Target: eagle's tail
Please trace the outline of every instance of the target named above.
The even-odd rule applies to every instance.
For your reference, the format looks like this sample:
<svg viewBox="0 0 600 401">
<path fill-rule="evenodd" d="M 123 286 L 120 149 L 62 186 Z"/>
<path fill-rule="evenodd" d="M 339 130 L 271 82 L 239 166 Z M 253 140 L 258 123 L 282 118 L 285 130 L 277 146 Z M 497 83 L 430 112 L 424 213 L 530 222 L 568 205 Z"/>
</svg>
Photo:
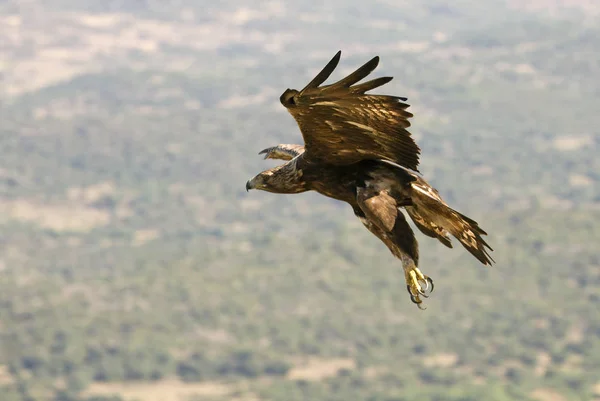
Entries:
<svg viewBox="0 0 600 401">
<path fill-rule="evenodd" d="M 488 234 L 480 228 L 477 222 L 449 207 L 442 199 L 437 191 L 421 178 L 419 177 L 411 183 L 412 191 L 411 197 L 412 206 L 406 207 L 407 212 L 419 230 L 427 235 L 438 239 L 447 246 L 451 247 L 448 233 L 456 237 L 465 248 L 484 265 L 491 265 L 494 261 L 487 251 L 494 251 L 481 236 Z"/>
</svg>

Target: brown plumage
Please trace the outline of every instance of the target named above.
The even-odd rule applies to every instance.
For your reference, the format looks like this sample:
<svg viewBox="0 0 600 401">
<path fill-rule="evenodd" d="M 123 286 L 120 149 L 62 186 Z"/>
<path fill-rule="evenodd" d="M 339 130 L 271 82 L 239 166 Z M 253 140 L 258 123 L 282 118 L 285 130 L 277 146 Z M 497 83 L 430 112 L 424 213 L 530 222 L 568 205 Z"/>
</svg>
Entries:
<svg viewBox="0 0 600 401">
<path fill-rule="evenodd" d="M 417 171 L 420 150 L 407 130 L 410 125 L 408 119 L 414 116 L 406 110 L 409 106 L 404 102 L 406 98 L 392 96 L 364 94 L 368 91 L 392 81 L 392 77 L 385 77 L 354 85 L 373 71 L 379 63 L 379 57 L 375 57 L 345 78 L 333 84 L 319 87 L 330 75 L 338 64 L 342 52 L 338 52 L 320 73 L 302 90 L 287 89 L 281 96 L 280 100 L 297 122 L 305 142 L 306 158 L 324 163 L 339 165 L 347 165 L 367 159 L 382 159 L 391 161 L 408 168 Z"/>
<path fill-rule="evenodd" d="M 265 159 L 287 160 L 285 164 L 262 172 L 247 182 L 246 189 L 259 189 L 275 193 L 290 194 L 314 190 L 328 197 L 347 202 L 367 229 L 380 239 L 402 263 L 411 300 L 419 305 L 433 288 L 433 281 L 418 270 L 418 245 L 413 232 L 399 208 L 404 208 L 416 227 L 424 234 L 452 247 L 449 234 L 457 238 L 464 247 L 483 264 L 491 265 L 493 261 L 488 252 L 491 248 L 481 237 L 486 234 L 475 221 L 450 208 L 442 199 L 437 191 L 416 173 L 419 162 L 420 150 L 407 130 L 412 114 L 406 111 L 405 98 L 364 93 L 391 81 L 391 77 L 378 78 L 361 84 L 356 83 L 373 71 L 380 59 L 376 57 L 345 78 L 331 85 L 320 86 L 334 70 L 341 56 L 339 51 L 322 71 L 301 91 L 287 89 L 279 99 L 296 120 L 304 137 L 305 145 L 283 144 L 264 149 Z"/>
</svg>

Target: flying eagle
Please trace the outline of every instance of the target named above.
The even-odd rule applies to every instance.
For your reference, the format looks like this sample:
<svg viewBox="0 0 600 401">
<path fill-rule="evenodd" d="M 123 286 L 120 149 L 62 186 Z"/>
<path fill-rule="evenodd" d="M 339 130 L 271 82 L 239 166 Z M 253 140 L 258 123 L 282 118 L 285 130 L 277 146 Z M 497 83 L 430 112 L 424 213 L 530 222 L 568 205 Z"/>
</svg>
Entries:
<svg viewBox="0 0 600 401">
<path fill-rule="evenodd" d="M 402 263 L 410 299 L 420 307 L 423 299 L 433 290 L 433 281 L 418 269 L 419 254 L 417 241 L 400 208 L 404 209 L 420 231 L 427 236 L 435 238 L 448 247 L 452 247 L 449 234 L 453 235 L 472 255 L 485 265 L 491 265 L 493 261 L 488 252 L 492 250 L 482 237 L 486 232 L 480 228 L 477 222 L 449 207 L 440 196 L 437 190 L 428 184 L 418 173 L 420 149 L 407 129 L 410 125 L 409 119 L 413 116 L 407 109 L 406 98 L 365 93 L 391 81 L 393 77 L 383 77 L 357 84 L 376 68 L 380 57 L 375 57 L 348 76 L 333 84 L 320 86 L 331 74 L 339 62 L 341 53 L 339 51 L 317 76 L 302 90 L 287 89 L 280 97 L 281 102 L 295 119 L 301 131 L 305 145 L 282 144 L 265 149 L 258 154 L 265 154 L 265 159 L 280 159 L 288 162 L 258 174 L 246 183 L 246 190 L 257 189 L 280 194 L 294 194 L 312 190 L 331 198 L 347 202 L 367 229 L 381 240 Z"/>
</svg>

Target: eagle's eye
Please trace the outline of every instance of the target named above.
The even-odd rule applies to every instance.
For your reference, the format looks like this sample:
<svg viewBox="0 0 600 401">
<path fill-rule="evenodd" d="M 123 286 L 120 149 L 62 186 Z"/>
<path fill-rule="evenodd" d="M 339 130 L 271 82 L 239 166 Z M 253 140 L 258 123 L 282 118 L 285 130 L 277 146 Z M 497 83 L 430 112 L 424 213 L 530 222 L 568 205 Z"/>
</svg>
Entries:
<svg viewBox="0 0 600 401">
<path fill-rule="evenodd" d="M 294 97 L 298 92 L 296 90 L 288 89 L 281 95 L 280 99 L 281 103 L 285 106 L 294 105 L 296 104 Z"/>
</svg>

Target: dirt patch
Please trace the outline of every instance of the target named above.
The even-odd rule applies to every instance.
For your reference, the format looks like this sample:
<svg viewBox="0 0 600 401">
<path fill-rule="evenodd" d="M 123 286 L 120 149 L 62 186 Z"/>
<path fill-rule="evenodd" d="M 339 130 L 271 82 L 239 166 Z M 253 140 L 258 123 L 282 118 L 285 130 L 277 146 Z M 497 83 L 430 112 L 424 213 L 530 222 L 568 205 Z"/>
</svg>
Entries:
<svg viewBox="0 0 600 401">
<path fill-rule="evenodd" d="M 374 379 L 381 375 L 385 374 L 389 372 L 389 369 L 386 367 L 379 367 L 371 366 L 373 367 L 368 367 L 364 370 L 363 375 L 365 378 L 370 379 Z"/>
<path fill-rule="evenodd" d="M 600 382 L 599 382 L 595 384 L 592 389 L 593 395 L 596 399 L 600 399 Z"/>
<path fill-rule="evenodd" d="M 222 329 L 213 330 L 201 328 L 196 328 L 195 332 L 199 337 L 215 343 L 225 344 L 234 342 L 234 337 L 228 332 Z"/>
<path fill-rule="evenodd" d="M 584 147 L 593 145 L 593 138 L 589 135 L 566 135 L 554 139 L 553 144 L 554 148 L 560 151 L 573 151 L 581 149 Z"/>
<path fill-rule="evenodd" d="M 13 378 L 8 368 L 8 366 L 4 365 L 0 365 L 0 385 L 7 385 L 13 383 Z"/>
<path fill-rule="evenodd" d="M 535 399 L 541 401 L 568 401 L 565 397 L 559 393 L 551 389 L 545 388 L 539 388 L 530 393 L 530 396 Z"/>
<path fill-rule="evenodd" d="M 132 400 L 149 401 L 186 401 L 192 397 L 196 396 L 201 397 L 215 397 L 226 396 L 232 391 L 230 387 L 223 383 L 213 382 L 187 383 L 172 379 L 174 380 L 166 380 L 150 383 L 92 383 L 85 392 L 85 396 L 102 396 L 117 395 L 128 401 Z"/>
<path fill-rule="evenodd" d="M 291 380 L 295 380 L 318 381 L 330 377 L 336 376 L 340 370 L 354 370 L 356 367 L 354 360 L 346 358 L 330 359 L 323 359 L 311 358 L 306 360 L 298 361 L 298 365 L 292 368 L 287 374 L 287 378 Z"/>
<path fill-rule="evenodd" d="M 585 335 L 586 325 L 582 322 L 578 322 L 571 326 L 566 334 L 565 338 L 566 342 L 578 344 L 584 341 Z"/>
<path fill-rule="evenodd" d="M 132 242 L 134 246 L 144 245 L 145 243 L 159 238 L 160 234 L 159 230 L 153 229 L 147 229 L 145 230 L 139 230 L 135 231 L 134 236 Z"/>
<path fill-rule="evenodd" d="M 429 367 L 437 367 L 448 368 L 456 365 L 459 358 L 457 354 L 453 353 L 439 353 L 425 358 L 423 362 L 424 366 Z"/>
<path fill-rule="evenodd" d="M 539 352 L 536 359 L 536 365 L 534 369 L 534 374 L 539 377 L 544 376 L 548 369 L 551 365 L 552 361 L 552 358 L 550 354 L 546 352 Z"/>
<path fill-rule="evenodd" d="M 589 187 L 593 185 L 595 181 L 593 179 L 586 175 L 576 174 L 571 174 L 569 177 L 569 184 L 574 187 Z"/>
<path fill-rule="evenodd" d="M 70 200 L 81 202 L 87 204 L 93 203 L 98 201 L 104 197 L 114 195 L 117 190 L 115 184 L 109 181 L 105 181 L 97 184 L 84 187 L 73 187 L 68 189 L 67 195 Z"/>
</svg>

